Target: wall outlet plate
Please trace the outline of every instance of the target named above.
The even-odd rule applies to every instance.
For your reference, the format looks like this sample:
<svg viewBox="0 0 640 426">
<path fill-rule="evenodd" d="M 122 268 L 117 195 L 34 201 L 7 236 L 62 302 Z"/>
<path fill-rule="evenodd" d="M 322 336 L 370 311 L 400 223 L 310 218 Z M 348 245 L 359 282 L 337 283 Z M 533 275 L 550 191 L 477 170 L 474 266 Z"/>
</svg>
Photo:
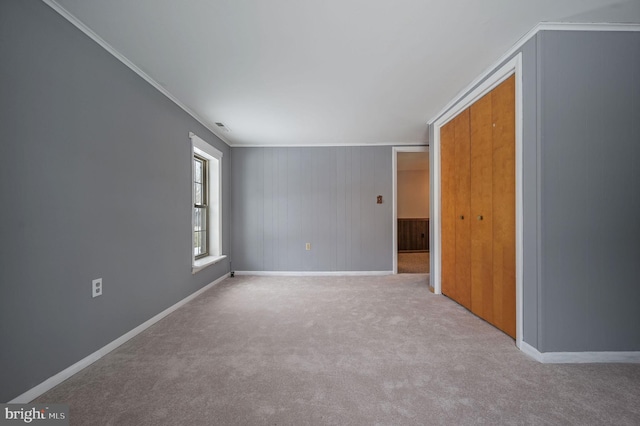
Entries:
<svg viewBox="0 0 640 426">
<path fill-rule="evenodd" d="M 102 278 L 97 278 L 99 279 L 94 279 L 92 282 L 92 297 L 94 298 L 102 295 Z"/>
<path fill-rule="evenodd" d="M 306 247 L 305 245 L 306 250 L 311 250 L 311 243 L 306 243 Z"/>
</svg>

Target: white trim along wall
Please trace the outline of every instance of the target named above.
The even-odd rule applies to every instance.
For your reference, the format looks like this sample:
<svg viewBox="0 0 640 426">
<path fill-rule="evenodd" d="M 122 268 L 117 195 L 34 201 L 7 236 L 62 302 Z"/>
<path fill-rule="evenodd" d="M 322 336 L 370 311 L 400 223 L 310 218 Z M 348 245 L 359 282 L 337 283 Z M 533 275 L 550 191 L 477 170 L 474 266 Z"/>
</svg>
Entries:
<svg viewBox="0 0 640 426">
<path fill-rule="evenodd" d="M 555 364 L 570 363 L 640 363 L 640 352 L 626 351 L 622 351 L 616 352 L 612 351 L 590 352 L 549 352 L 541 353 L 535 348 L 523 341 L 519 349 L 527 355 L 537 361 L 543 363 Z"/>
</svg>

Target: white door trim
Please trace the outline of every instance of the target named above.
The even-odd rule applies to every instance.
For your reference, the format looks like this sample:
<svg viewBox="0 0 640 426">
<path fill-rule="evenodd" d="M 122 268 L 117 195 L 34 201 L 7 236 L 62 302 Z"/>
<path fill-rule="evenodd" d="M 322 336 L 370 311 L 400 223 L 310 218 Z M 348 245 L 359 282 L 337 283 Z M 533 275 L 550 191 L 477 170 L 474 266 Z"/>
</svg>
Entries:
<svg viewBox="0 0 640 426">
<path fill-rule="evenodd" d="M 397 248 L 397 193 L 397 156 L 398 152 L 429 152 L 429 146 L 400 146 L 398 147 L 393 147 L 392 154 L 392 193 L 393 217 L 392 232 L 393 236 L 392 240 L 393 248 L 392 254 L 393 258 L 393 274 L 397 274 L 397 257 L 398 253 Z M 431 249 L 430 251 L 430 258 L 431 256 Z"/>
<path fill-rule="evenodd" d="M 523 331 L 523 190 L 523 159 L 522 154 L 523 132 L 522 53 L 518 53 L 510 60 L 460 100 L 433 123 L 433 140 L 430 144 L 431 149 L 432 163 L 430 174 L 433 192 L 433 199 L 432 215 L 433 227 L 431 258 L 431 280 L 435 294 L 441 294 L 442 243 L 441 228 L 441 195 L 440 132 L 441 128 L 454 117 L 509 77 L 515 74 L 515 115 L 516 119 L 515 128 L 516 159 L 515 163 L 516 171 L 516 314 L 516 344 L 519 349 L 522 343 Z"/>
</svg>

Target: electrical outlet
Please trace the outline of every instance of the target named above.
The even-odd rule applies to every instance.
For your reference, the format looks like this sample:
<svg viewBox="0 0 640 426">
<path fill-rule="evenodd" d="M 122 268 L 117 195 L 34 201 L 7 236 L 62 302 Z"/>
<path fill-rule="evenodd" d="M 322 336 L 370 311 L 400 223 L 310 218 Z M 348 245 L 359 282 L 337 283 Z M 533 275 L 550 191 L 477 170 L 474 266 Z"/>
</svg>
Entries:
<svg viewBox="0 0 640 426">
<path fill-rule="evenodd" d="M 99 279 L 94 279 L 92 282 L 92 297 L 94 298 L 102 295 L 102 278 L 97 278 Z"/>
<path fill-rule="evenodd" d="M 311 243 L 306 243 L 306 249 L 307 251 L 311 250 Z"/>
</svg>

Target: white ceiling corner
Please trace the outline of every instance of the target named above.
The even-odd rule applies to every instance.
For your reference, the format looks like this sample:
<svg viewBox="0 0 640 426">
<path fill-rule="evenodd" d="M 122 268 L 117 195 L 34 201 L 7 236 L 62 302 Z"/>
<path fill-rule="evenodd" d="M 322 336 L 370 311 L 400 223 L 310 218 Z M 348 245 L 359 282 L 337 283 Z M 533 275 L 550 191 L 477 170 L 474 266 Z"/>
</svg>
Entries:
<svg viewBox="0 0 640 426">
<path fill-rule="evenodd" d="M 244 0 L 192 0 L 181 2 L 150 0 L 44 0 L 64 15 L 104 41 L 104 47 L 121 56 L 159 89 L 232 146 L 382 145 L 423 145 L 428 141 L 427 122 L 472 80 L 485 70 L 539 22 L 610 22 L 640 23 L 640 2 L 636 0 L 488 0 L 481 2 L 470 0 L 429 1 L 419 0 L 330 0 L 305 2 Z M 214 122 L 223 122 L 232 131 L 220 133 Z"/>
</svg>

